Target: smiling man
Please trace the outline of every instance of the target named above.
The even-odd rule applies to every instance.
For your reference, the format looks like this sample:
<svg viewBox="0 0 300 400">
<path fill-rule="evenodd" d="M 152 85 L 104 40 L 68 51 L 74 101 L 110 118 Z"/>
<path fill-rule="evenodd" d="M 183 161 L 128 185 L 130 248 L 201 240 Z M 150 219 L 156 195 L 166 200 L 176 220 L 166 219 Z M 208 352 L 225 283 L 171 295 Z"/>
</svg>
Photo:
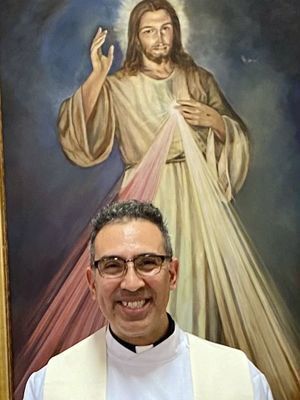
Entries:
<svg viewBox="0 0 300 400">
<path fill-rule="evenodd" d="M 107 326 L 59 355 L 52 358 L 46 367 L 32 375 L 27 384 L 24 400 L 132 400 L 134 399 L 162 400 L 272 400 L 270 389 L 264 377 L 240 350 L 233 349 L 200 339 L 181 330 L 166 310 L 170 292 L 176 288 L 179 265 L 178 261 L 173 255 L 169 234 L 160 211 L 151 204 L 134 201 L 128 201 L 121 203 L 115 203 L 102 209 L 93 221 L 93 229 L 90 242 L 91 264 L 87 269 L 87 279 L 91 294 L 107 320 Z"/>
<path fill-rule="evenodd" d="M 95 254 L 94 267 L 88 268 L 87 273 L 89 285 L 93 297 L 98 303 L 99 307 L 109 322 L 113 332 L 122 340 L 143 346 L 157 341 L 165 334 L 168 328 L 168 321 L 166 310 L 169 298 L 169 291 L 176 286 L 178 263 L 176 259 L 172 259 L 172 252 L 169 244 L 167 249 L 158 225 L 143 219 L 136 219 L 128 220 L 125 216 L 107 224 L 100 230 L 92 244 Z M 122 206 L 126 210 L 126 205 Z"/>
</svg>

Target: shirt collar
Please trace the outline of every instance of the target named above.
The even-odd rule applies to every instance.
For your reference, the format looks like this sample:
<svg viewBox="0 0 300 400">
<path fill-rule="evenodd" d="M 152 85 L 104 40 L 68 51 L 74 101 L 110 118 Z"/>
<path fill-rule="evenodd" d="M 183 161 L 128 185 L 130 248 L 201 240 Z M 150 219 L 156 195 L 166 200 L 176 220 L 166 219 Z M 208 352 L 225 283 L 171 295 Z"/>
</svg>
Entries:
<svg viewBox="0 0 300 400">
<path fill-rule="evenodd" d="M 158 340 L 152 344 L 144 346 L 136 346 L 123 340 L 116 335 L 112 330 L 110 326 L 109 325 L 109 330 L 113 338 L 117 341 L 123 346 L 129 350 L 136 353 L 140 353 L 151 348 L 156 346 L 161 343 L 165 340 L 170 336 L 172 335 L 175 329 L 175 323 L 171 316 L 167 313 L 168 319 L 168 328 L 165 334 Z"/>
</svg>

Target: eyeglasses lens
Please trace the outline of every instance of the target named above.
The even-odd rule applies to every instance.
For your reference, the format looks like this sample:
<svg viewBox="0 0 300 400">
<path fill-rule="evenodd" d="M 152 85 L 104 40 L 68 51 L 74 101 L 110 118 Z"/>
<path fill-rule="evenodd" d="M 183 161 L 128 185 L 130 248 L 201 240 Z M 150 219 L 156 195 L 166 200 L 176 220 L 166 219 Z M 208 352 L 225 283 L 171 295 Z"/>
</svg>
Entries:
<svg viewBox="0 0 300 400">
<path fill-rule="evenodd" d="M 109 257 L 99 260 L 96 265 L 99 271 L 102 276 L 107 277 L 116 278 L 125 275 L 127 267 L 128 262 L 134 262 L 134 267 L 137 273 L 142 276 L 149 276 L 154 275 L 160 272 L 162 265 L 167 257 L 164 256 L 148 254 L 143 254 L 137 256 L 131 260 L 125 260 L 119 257 Z"/>
</svg>

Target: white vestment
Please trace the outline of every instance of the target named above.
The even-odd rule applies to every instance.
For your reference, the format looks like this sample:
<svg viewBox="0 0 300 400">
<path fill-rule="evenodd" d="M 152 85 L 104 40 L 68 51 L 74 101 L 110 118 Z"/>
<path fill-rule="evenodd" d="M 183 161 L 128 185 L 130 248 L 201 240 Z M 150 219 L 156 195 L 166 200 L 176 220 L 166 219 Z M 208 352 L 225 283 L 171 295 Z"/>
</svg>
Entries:
<svg viewBox="0 0 300 400">
<path fill-rule="evenodd" d="M 135 353 L 129 350 L 114 339 L 108 329 L 106 335 L 107 361 L 106 400 L 130 400 L 134 399 L 153 400 L 194 400 L 193 382 L 190 358 L 191 343 L 188 335 L 176 326 L 173 334 L 160 344 L 144 351 Z M 24 395 L 24 400 L 44 400 L 44 385 L 48 366 L 33 374 L 27 383 Z M 254 400 L 272 400 L 272 394 L 264 376 L 249 362 L 249 377 L 252 383 Z M 231 352 L 227 348 L 213 344 L 208 344 L 219 348 Z M 80 364 L 79 368 L 86 374 L 85 365 Z M 212 386 L 218 387 L 218 382 L 212 382 Z M 82 400 L 89 400 L 89 397 L 82 396 Z M 64 374 L 68 375 L 70 371 L 66 370 Z M 238 384 L 238 376 L 240 371 L 236 371 Z M 218 400 L 223 400 L 218 393 Z M 240 400 L 240 398 L 232 398 L 232 400 Z M 201 381 L 200 373 L 197 379 Z M 87 383 L 87 393 L 89 388 Z M 75 393 L 77 388 L 73 388 Z"/>
</svg>

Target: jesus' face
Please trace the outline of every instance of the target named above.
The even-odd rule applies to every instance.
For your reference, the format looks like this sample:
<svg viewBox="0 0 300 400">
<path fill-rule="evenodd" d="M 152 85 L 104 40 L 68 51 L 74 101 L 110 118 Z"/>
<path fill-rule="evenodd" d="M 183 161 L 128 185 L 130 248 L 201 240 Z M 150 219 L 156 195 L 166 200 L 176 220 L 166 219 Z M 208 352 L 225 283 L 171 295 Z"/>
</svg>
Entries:
<svg viewBox="0 0 300 400">
<path fill-rule="evenodd" d="M 168 60 L 171 52 L 173 41 L 173 27 L 171 18 L 167 11 L 163 9 L 155 11 L 149 11 L 144 13 L 141 17 L 138 36 L 142 51 L 146 58 L 157 63 Z"/>
</svg>

